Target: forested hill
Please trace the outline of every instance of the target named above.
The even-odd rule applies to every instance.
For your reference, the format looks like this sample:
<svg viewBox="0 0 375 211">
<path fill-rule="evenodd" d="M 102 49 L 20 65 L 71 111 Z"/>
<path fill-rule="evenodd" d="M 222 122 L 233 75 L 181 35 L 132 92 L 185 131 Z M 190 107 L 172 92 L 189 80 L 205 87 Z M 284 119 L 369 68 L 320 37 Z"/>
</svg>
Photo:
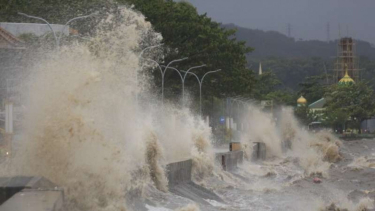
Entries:
<svg viewBox="0 0 375 211">
<path fill-rule="evenodd" d="M 233 24 L 227 24 L 223 27 L 230 29 L 237 28 L 236 39 L 247 42 L 247 46 L 254 48 L 255 50 L 249 54 L 250 57 L 257 58 L 273 57 L 296 58 L 305 58 L 314 57 L 331 58 L 337 55 L 337 40 L 328 42 L 315 40 L 303 41 L 304 40 L 297 41 L 293 38 L 290 38 L 276 31 L 265 31 L 245 28 L 237 26 Z M 356 40 L 357 48 L 357 55 L 367 57 L 370 59 L 375 59 L 375 48 L 369 42 L 358 40 Z"/>
</svg>

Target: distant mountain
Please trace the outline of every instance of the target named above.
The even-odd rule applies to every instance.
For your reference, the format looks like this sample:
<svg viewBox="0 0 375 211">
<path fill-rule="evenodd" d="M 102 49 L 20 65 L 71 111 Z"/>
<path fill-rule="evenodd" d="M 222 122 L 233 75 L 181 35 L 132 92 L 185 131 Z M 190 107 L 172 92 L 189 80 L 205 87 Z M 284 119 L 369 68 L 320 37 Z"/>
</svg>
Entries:
<svg viewBox="0 0 375 211">
<path fill-rule="evenodd" d="M 328 42 L 315 40 L 303 41 L 305 40 L 296 40 L 293 38 L 288 37 L 276 31 L 265 31 L 240 27 L 233 24 L 226 24 L 222 26 L 229 29 L 237 28 L 236 38 L 242 41 L 246 41 L 247 45 L 255 49 L 255 50 L 248 55 L 251 58 L 281 57 L 286 58 L 304 58 L 317 57 L 326 58 L 326 59 L 335 57 L 337 53 L 337 40 Z M 375 49 L 373 45 L 368 42 L 360 40 L 356 40 L 357 50 L 357 56 L 363 56 L 371 59 L 375 59 Z"/>
</svg>

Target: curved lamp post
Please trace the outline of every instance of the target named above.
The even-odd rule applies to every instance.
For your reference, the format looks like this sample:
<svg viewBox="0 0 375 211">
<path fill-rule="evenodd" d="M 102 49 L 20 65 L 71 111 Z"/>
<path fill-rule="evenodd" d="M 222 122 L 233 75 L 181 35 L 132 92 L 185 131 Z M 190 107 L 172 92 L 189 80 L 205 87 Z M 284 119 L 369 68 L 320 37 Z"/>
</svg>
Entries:
<svg viewBox="0 0 375 211">
<path fill-rule="evenodd" d="M 61 31 L 59 36 L 57 36 L 55 31 L 52 27 L 50 23 L 46 20 L 40 17 L 39 17 L 28 15 L 24 13 L 18 12 L 18 14 L 26 17 L 39 20 L 45 22 L 53 33 L 55 40 L 56 47 L 59 47 L 61 38 L 62 38 L 62 35 L 65 29 L 71 22 L 79 19 L 83 19 L 91 17 L 97 14 L 98 13 L 93 13 L 89 15 L 76 17 L 72 19 L 71 19 L 67 22 L 66 23 L 63 27 Z"/>
<path fill-rule="evenodd" d="M 202 85 L 205 77 L 209 74 L 221 71 L 221 69 L 217 69 L 219 70 L 210 71 L 204 74 L 202 78 L 200 80 L 199 77 L 194 73 L 186 71 L 181 71 L 186 73 L 185 74 L 186 77 L 186 74 L 190 74 L 195 76 L 198 81 L 199 85 L 200 93 L 200 113 L 202 116 Z"/>
<path fill-rule="evenodd" d="M 160 66 L 159 63 L 151 59 L 146 59 L 149 61 L 153 62 L 157 64 L 161 73 L 162 79 L 162 103 L 164 106 L 164 84 L 165 74 L 168 69 L 172 69 L 176 71 L 179 75 L 181 79 L 181 80 L 183 84 L 183 77 L 182 75 L 176 68 L 170 67 L 169 66 L 174 63 L 177 62 L 183 61 L 188 59 L 187 56 L 186 58 L 174 60 L 167 64 L 169 65 L 165 66 L 162 67 L 165 67 L 164 70 L 161 68 L 161 64 Z"/>
<path fill-rule="evenodd" d="M 207 66 L 204 64 L 205 65 L 195 66 L 190 68 L 186 71 L 180 71 L 185 73 L 183 77 L 182 78 L 182 97 L 183 105 L 185 105 L 185 97 L 184 92 L 185 88 L 184 88 L 185 86 L 184 85 L 187 74 L 191 72 L 188 72 L 194 69 L 196 69 Z M 172 69 L 178 72 L 181 72 L 177 69 L 172 67 L 169 67 L 169 69 Z"/>
<path fill-rule="evenodd" d="M 138 58 L 138 60 L 139 62 L 142 57 L 144 52 L 151 49 L 162 46 L 164 44 L 160 44 L 158 45 L 150 46 L 145 48 L 139 53 Z M 136 86 L 138 86 L 138 74 L 140 70 L 142 70 L 144 65 L 142 65 L 142 66 L 139 70 L 139 67 L 136 72 Z M 138 91 L 136 94 L 136 102 L 138 105 Z M 158 63 L 155 61 L 154 61 L 154 62 Z"/>
</svg>

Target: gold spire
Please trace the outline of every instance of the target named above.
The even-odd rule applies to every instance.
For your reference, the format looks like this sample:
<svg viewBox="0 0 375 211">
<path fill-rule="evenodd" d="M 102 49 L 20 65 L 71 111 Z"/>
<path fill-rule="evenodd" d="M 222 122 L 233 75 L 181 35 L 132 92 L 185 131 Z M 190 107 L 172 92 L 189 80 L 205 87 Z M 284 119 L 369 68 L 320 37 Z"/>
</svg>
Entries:
<svg viewBox="0 0 375 211">
<path fill-rule="evenodd" d="M 340 78 L 339 84 L 346 84 L 355 83 L 353 79 L 349 76 L 348 71 L 348 66 L 349 65 L 345 64 L 345 74 L 343 78 L 341 80 Z"/>
<path fill-rule="evenodd" d="M 297 104 L 306 104 L 307 102 L 307 101 L 301 94 L 301 97 L 297 100 Z"/>
</svg>

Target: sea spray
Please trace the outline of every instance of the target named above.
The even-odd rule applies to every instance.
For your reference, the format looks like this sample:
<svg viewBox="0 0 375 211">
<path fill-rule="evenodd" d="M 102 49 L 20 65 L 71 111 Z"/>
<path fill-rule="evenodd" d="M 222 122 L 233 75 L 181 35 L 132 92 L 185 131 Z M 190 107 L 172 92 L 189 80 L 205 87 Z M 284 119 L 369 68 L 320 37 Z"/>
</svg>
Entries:
<svg viewBox="0 0 375 211">
<path fill-rule="evenodd" d="M 158 189 L 161 191 L 166 192 L 168 191 L 168 183 L 167 179 L 165 175 L 165 166 L 162 165 L 161 162 L 163 158 L 163 152 L 156 135 L 151 133 L 146 143 L 147 147 L 146 152 L 146 163 L 147 163 L 150 176 L 156 187 Z"/>
<path fill-rule="evenodd" d="M 204 179 L 212 175 L 212 173 L 214 169 L 214 154 L 212 150 L 212 144 L 211 146 L 210 136 L 211 132 L 208 127 L 208 129 L 198 132 L 196 132 L 193 141 L 194 142 L 194 146 L 191 153 L 193 158 L 193 163 L 192 174 L 194 181 L 198 183 L 202 183 Z M 203 129 L 205 124 L 202 121 L 202 123 Z"/>
<path fill-rule="evenodd" d="M 24 113 L 22 138 L 20 146 L 15 152 L 11 168 L 7 175 L 36 175 L 46 177 L 66 190 L 66 209 L 72 211 L 104 210 L 109 211 L 128 210 L 125 200 L 128 194 L 137 192 L 136 196 L 143 196 L 143 188 L 153 183 L 159 190 L 166 191 L 166 181 L 164 171 L 165 159 L 172 161 L 190 157 L 195 135 L 207 130 L 201 124 L 195 125 L 198 120 L 185 109 L 180 111 L 167 104 L 162 109 L 151 102 L 144 103 L 141 108 L 135 101 L 136 94 L 142 94 L 144 101 L 149 93 L 140 93 L 140 83 L 147 87 L 148 81 L 137 81 L 137 71 L 140 67 L 138 56 L 140 47 L 151 34 L 154 39 L 151 43 L 160 43 L 160 36 L 153 32 L 150 24 L 144 21 L 144 16 L 125 8 L 119 12 L 121 19 L 114 15 L 110 15 L 100 23 L 94 37 L 86 44 L 76 43 L 51 51 L 47 51 L 34 58 L 34 62 L 29 64 L 26 78 L 23 82 L 23 104 L 26 108 Z M 166 124 L 176 118 L 176 125 Z M 160 116 L 164 117 L 163 121 L 159 121 Z"/>
<path fill-rule="evenodd" d="M 182 208 L 177 209 L 176 211 L 200 211 L 199 207 L 195 204 L 190 204 Z"/>
<path fill-rule="evenodd" d="M 372 210 L 374 207 L 374 200 L 373 200 L 369 198 L 362 198 L 358 203 L 354 203 L 343 198 L 339 202 L 335 203 L 331 203 L 331 204 L 322 208 L 320 208 L 320 211 L 363 211 Z"/>
<path fill-rule="evenodd" d="M 249 122 L 249 126 L 241 138 L 241 141 L 245 147 L 245 154 L 248 158 L 252 151 L 252 143 L 260 141 L 266 144 L 266 150 L 268 159 L 276 158 L 283 159 L 289 157 L 294 158 L 297 162 L 305 171 L 306 176 L 317 173 L 326 176 L 328 176 L 327 172 L 332 162 L 336 162 L 341 159 L 339 149 L 340 145 L 340 141 L 327 132 L 323 132 L 316 134 L 311 133 L 301 127 L 297 120 L 294 116 L 292 108 L 284 107 L 275 115 L 263 112 L 258 106 L 251 106 L 249 110 L 245 111 L 243 116 L 244 120 Z"/>
</svg>

